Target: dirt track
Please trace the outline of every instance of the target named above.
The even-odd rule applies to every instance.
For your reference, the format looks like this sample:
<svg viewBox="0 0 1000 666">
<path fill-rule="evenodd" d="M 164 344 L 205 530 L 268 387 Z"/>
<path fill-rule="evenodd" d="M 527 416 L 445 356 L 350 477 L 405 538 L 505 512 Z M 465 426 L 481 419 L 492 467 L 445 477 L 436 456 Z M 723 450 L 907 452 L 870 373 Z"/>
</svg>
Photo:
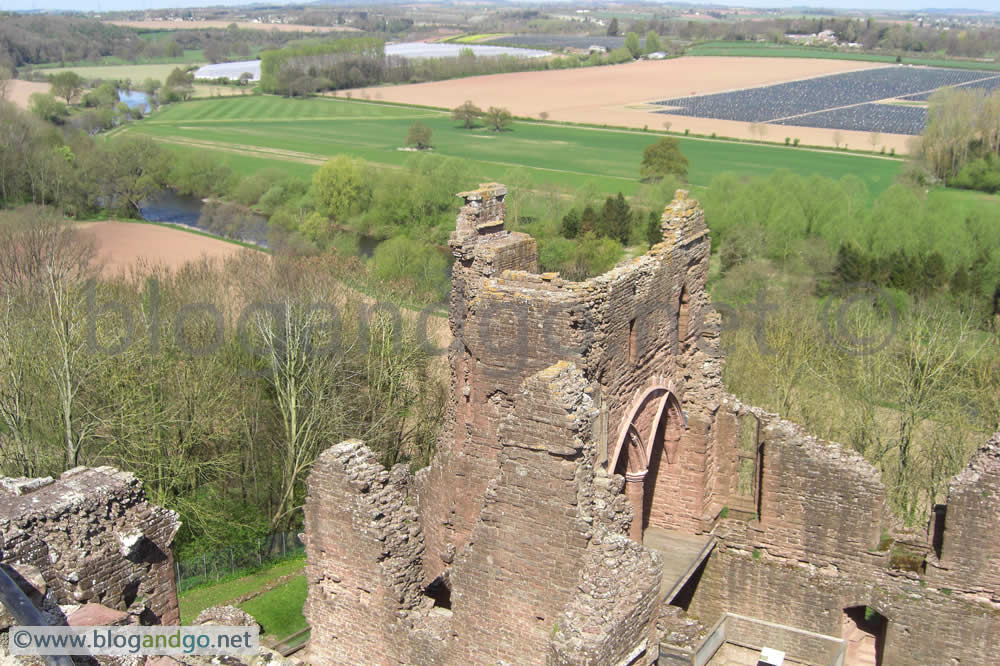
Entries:
<svg viewBox="0 0 1000 666">
<path fill-rule="evenodd" d="M 518 116 L 536 117 L 545 112 L 551 120 L 661 129 L 669 122 L 671 131 L 689 130 L 693 133 L 783 142 L 785 137 L 798 138 L 805 144 L 833 147 L 833 130 L 788 126 L 767 126 L 762 138 L 749 123 L 656 114 L 649 102 L 695 94 L 707 94 L 779 83 L 828 74 L 886 66 L 880 63 L 840 60 L 782 58 L 685 57 L 664 61 L 639 61 L 623 65 L 505 74 L 351 91 L 354 96 L 379 98 L 387 101 L 452 108 L 470 99 L 480 107 L 505 106 Z M 841 131 L 841 142 L 855 149 L 870 149 L 870 133 Z M 882 134 L 878 143 L 901 153 L 906 151 L 910 136 Z"/>
</svg>

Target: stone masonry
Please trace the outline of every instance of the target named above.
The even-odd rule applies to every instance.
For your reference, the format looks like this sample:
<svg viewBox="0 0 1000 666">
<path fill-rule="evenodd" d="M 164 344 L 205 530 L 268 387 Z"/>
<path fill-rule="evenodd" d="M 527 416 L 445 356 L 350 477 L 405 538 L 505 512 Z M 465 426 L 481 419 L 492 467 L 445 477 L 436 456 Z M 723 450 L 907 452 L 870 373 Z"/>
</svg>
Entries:
<svg viewBox="0 0 1000 666">
<path fill-rule="evenodd" d="M 80 604 L 88 616 L 104 606 L 101 617 L 128 614 L 128 622 L 146 624 L 179 624 L 179 619 L 171 543 L 180 525 L 175 513 L 148 503 L 139 481 L 133 475 L 108 467 L 91 468 L 79 467 L 64 472 L 59 479 L 0 479 L 0 562 L 31 583 L 36 603 L 53 610 L 61 608 L 68 613 Z"/>
<path fill-rule="evenodd" d="M 1000 440 L 993 438 L 952 484 L 947 507 L 941 507 L 926 535 L 898 531 L 888 511 L 880 474 L 857 455 L 724 393 L 716 324 L 706 292 L 710 242 L 701 207 L 682 190 L 662 215 L 663 242 L 601 276 L 580 283 L 538 273 L 535 240 L 504 229 L 506 188 L 494 183 L 466 193 L 450 245 L 455 258 L 451 299 L 451 392 L 433 464 L 412 476 L 402 465 L 386 471 L 360 441 L 340 443 L 320 456 L 309 479 L 306 515 L 308 597 L 305 613 L 313 629 L 308 660 L 317 664 L 653 664 L 679 604 L 702 624 L 682 620 L 692 641 L 727 612 L 840 638 L 850 610 L 865 606 L 886 620 L 879 655 L 882 664 L 988 664 L 1000 638 L 1000 537 L 993 533 L 1000 510 Z M 664 598 L 665 553 L 643 545 L 644 535 L 658 531 L 714 538 L 715 548 L 675 597 Z"/>
</svg>

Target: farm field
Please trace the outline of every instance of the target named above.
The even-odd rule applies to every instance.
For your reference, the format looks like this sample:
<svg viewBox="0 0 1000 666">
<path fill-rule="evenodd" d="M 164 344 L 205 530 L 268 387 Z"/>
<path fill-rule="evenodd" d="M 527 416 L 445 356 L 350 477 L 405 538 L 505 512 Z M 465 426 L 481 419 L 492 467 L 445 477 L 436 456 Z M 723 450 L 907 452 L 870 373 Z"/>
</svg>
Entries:
<svg viewBox="0 0 1000 666">
<path fill-rule="evenodd" d="M 373 97 L 402 103 L 453 108 L 470 99 L 481 107 L 504 106 L 519 116 L 536 117 L 545 112 L 553 120 L 625 127 L 663 129 L 665 121 L 671 123 L 671 130 L 748 139 L 760 138 L 751 122 L 677 115 L 665 116 L 654 102 L 681 97 L 714 94 L 791 82 L 826 75 L 885 67 L 878 63 L 852 61 L 790 58 L 767 61 L 767 67 L 754 58 L 684 57 L 660 61 L 638 61 L 622 65 L 506 74 L 352 91 L 355 97 Z M 782 143 L 786 135 L 807 145 L 834 146 L 833 130 L 797 126 L 772 132 L 764 138 Z M 898 153 L 906 152 L 909 136 L 886 134 L 881 137 L 882 144 Z M 841 131 L 841 142 L 857 147 L 868 146 L 868 132 Z"/>
<path fill-rule="evenodd" d="M 188 66 L 176 63 L 167 64 L 138 64 L 106 65 L 79 67 L 67 67 L 47 69 L 45 74 L 53 74 L 63 71 L 74 71 L 85 79 L 100 79 L 111 80 L 128 78 L 137 83 L 149 78 L 165 81 L 169 75 L 175 68 Z"/>
<path fill-rule="evenodd" d="M 20 108 L 28 108 L 30 97 L 34 93 L 48 93 L 50 88 L 50 83 L 24 81 L 22 80 L 14 79 L 9 82 L 9 87 L 7 91 L 7 99 Z"/>
<path fill-rule="evenodd" d="M 94 60 L 62 63 L 51 63 L 34 65 L 33 68 L 37 70 L 61 70 L 81 67 L 104 66 L 131 66 L 149 64 L 174 64 L 176 67 L 205 62 L 204 54 L 202 49 L 185 49 L 180 57 L 169 56 L 149 57 L 141 57 L 132 62 L 116 55 L 103 56 Z"/>
<path fill-rule="evenodd" d="M 927 118 L 924 110 L 918 107 L 887 109 L 875 102 L 929 93 L 943 87 L 974 83 L 988 89 L 1000 86 L 1000 75 L 988 72 L 958 69 L 890 66 L 882 68 L 836 74 L 766 86 L 706 95 L 679 97 L 656 102 L 667 108 L 663 113 L 717 119 L 817 127 L 841 130 L 875 131 L 896 134 L 920 134 Z"/>
<path fill-rule="evenodd" d="M 175 228 L 144 223 L 130 222 L 104 221 L 80 224 L 79 228 L 94 237 L 98 253 L 98 259 L 103 265 L 103 273 L 108 276 L 118 275 L 131 269 L 140 261 L 155 265 L 163 265 L 172 270 L 203 257 L 224 258 L 242 251 L 242 247 L 233 243 Z"/>
<path fill-rule="evenodd" d="M 410 125 L 418 119 L 432 128 L 435 153 L 467 160 L 481 181 L 499 180 L 514 184 L 550 183 L 574 188 L 593 181 L 602 192 L 632 194 L 638 187 L 638 168 L 643 148 L 656 140 L 656 135 L 640 131 L 577 127 L 551 123 L 516 121 L 512 131 L 496 134 L 480 129 L 471 131 L 458 128 L 448 112 L 337 98 L 288 99 L 268 96 L 204 100 L 170 106 L 125 130 L 130 133 L 145 134 L 181 150 L 210 150 L 229 155 L 234 168 L 251 170 L 266 166 L 311 171 L 331 157 L 343 153 L 381 165 L 402 166 L 414 153 L 400 150 Z M 850 173 L 860 176 L 874 194 L 889 186 L 900 169 L 900 161 L 841 153 L 680 137 L 682 150 L 691 162 L 689 179 L 693 186 L 706 186 L 717 173 L 731 171 L 753 175 L 784 169 L 838 178 Z"/>
</svg>

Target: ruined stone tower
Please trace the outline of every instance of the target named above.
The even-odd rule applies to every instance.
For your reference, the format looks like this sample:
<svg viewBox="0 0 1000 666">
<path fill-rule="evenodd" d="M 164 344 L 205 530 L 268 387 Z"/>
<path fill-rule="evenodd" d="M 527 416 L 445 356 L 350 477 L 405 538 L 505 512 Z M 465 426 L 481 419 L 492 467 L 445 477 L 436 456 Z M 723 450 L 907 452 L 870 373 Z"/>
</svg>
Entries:
<svg viewBox="0 0 1000 666">
<path fill-rule="evenodd" d="M 308 597 L 305 614 L 313 627 L 309 659 L 316 664 L 592 664 L 703 663 L 725 644 L 739 650 L 781 644 L 801 663 L 844 664 L 852 609 L 871 608 L 885 620 L 873 651 L 887 664 L 926 664 L 934 652 L 975 664 L 997 635 L 1000 591 L 987 563 L 1000 563 L 1000 540 L 972 535 L 974 522 L 998 515 L 1000 478 L 995 476 L 996 446 L 981 453 L 976 472 L 956 478 L 954 514 L 925 543 L 906 543 L 927 570 L 920 574 L 895 566 L 883 542 L 892 528 L 879 475 L 866 461 L 723 392 L 716 323 L 705 291 L 711 242 L 701 208 L 681 190 L 662 217 L 663 242 L 601 276 L 579 283 L 538 271 L 535 240 L 504 228 L 506 188 L 490 183 L 466 194 L 450 244 L 455 259 L 451 297 L 450 399 L 436 455 L 431 465 L 412 476 L 403 466 L 384 470 L 360 441 L 343 442 L 322 453 L 310 477 L 306 510 Z M 946 632 L 917 634 L 935 613 L 948 614 Z M 973 563 L 962 542 L 983 548 Z"/>
</svg>

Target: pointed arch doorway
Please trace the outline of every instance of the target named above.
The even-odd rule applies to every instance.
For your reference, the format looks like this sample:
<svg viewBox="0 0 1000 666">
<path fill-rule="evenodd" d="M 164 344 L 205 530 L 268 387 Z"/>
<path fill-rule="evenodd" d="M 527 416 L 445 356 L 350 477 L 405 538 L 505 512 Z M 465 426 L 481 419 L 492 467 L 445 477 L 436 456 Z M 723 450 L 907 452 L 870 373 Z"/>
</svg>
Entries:
<svg viewBox="0 0 1000 666">
<path fill-rule="evenodd" d="M 666 384 L 656 384 L 638 395 L 622 422 L 612 455 L 609 459 L 608 468 L 612 473 L 624 476 L 626 480 L 625 493 L 633 510 L 634 517 L 629 530 L 629 537 L 641 543 L 643 532 L 650 523 L 652 490 L 657 472 L 664 464 L 676 464 L 681 434 L 685 426 L 683 413 L 676 397 Z"/>
</svg>

